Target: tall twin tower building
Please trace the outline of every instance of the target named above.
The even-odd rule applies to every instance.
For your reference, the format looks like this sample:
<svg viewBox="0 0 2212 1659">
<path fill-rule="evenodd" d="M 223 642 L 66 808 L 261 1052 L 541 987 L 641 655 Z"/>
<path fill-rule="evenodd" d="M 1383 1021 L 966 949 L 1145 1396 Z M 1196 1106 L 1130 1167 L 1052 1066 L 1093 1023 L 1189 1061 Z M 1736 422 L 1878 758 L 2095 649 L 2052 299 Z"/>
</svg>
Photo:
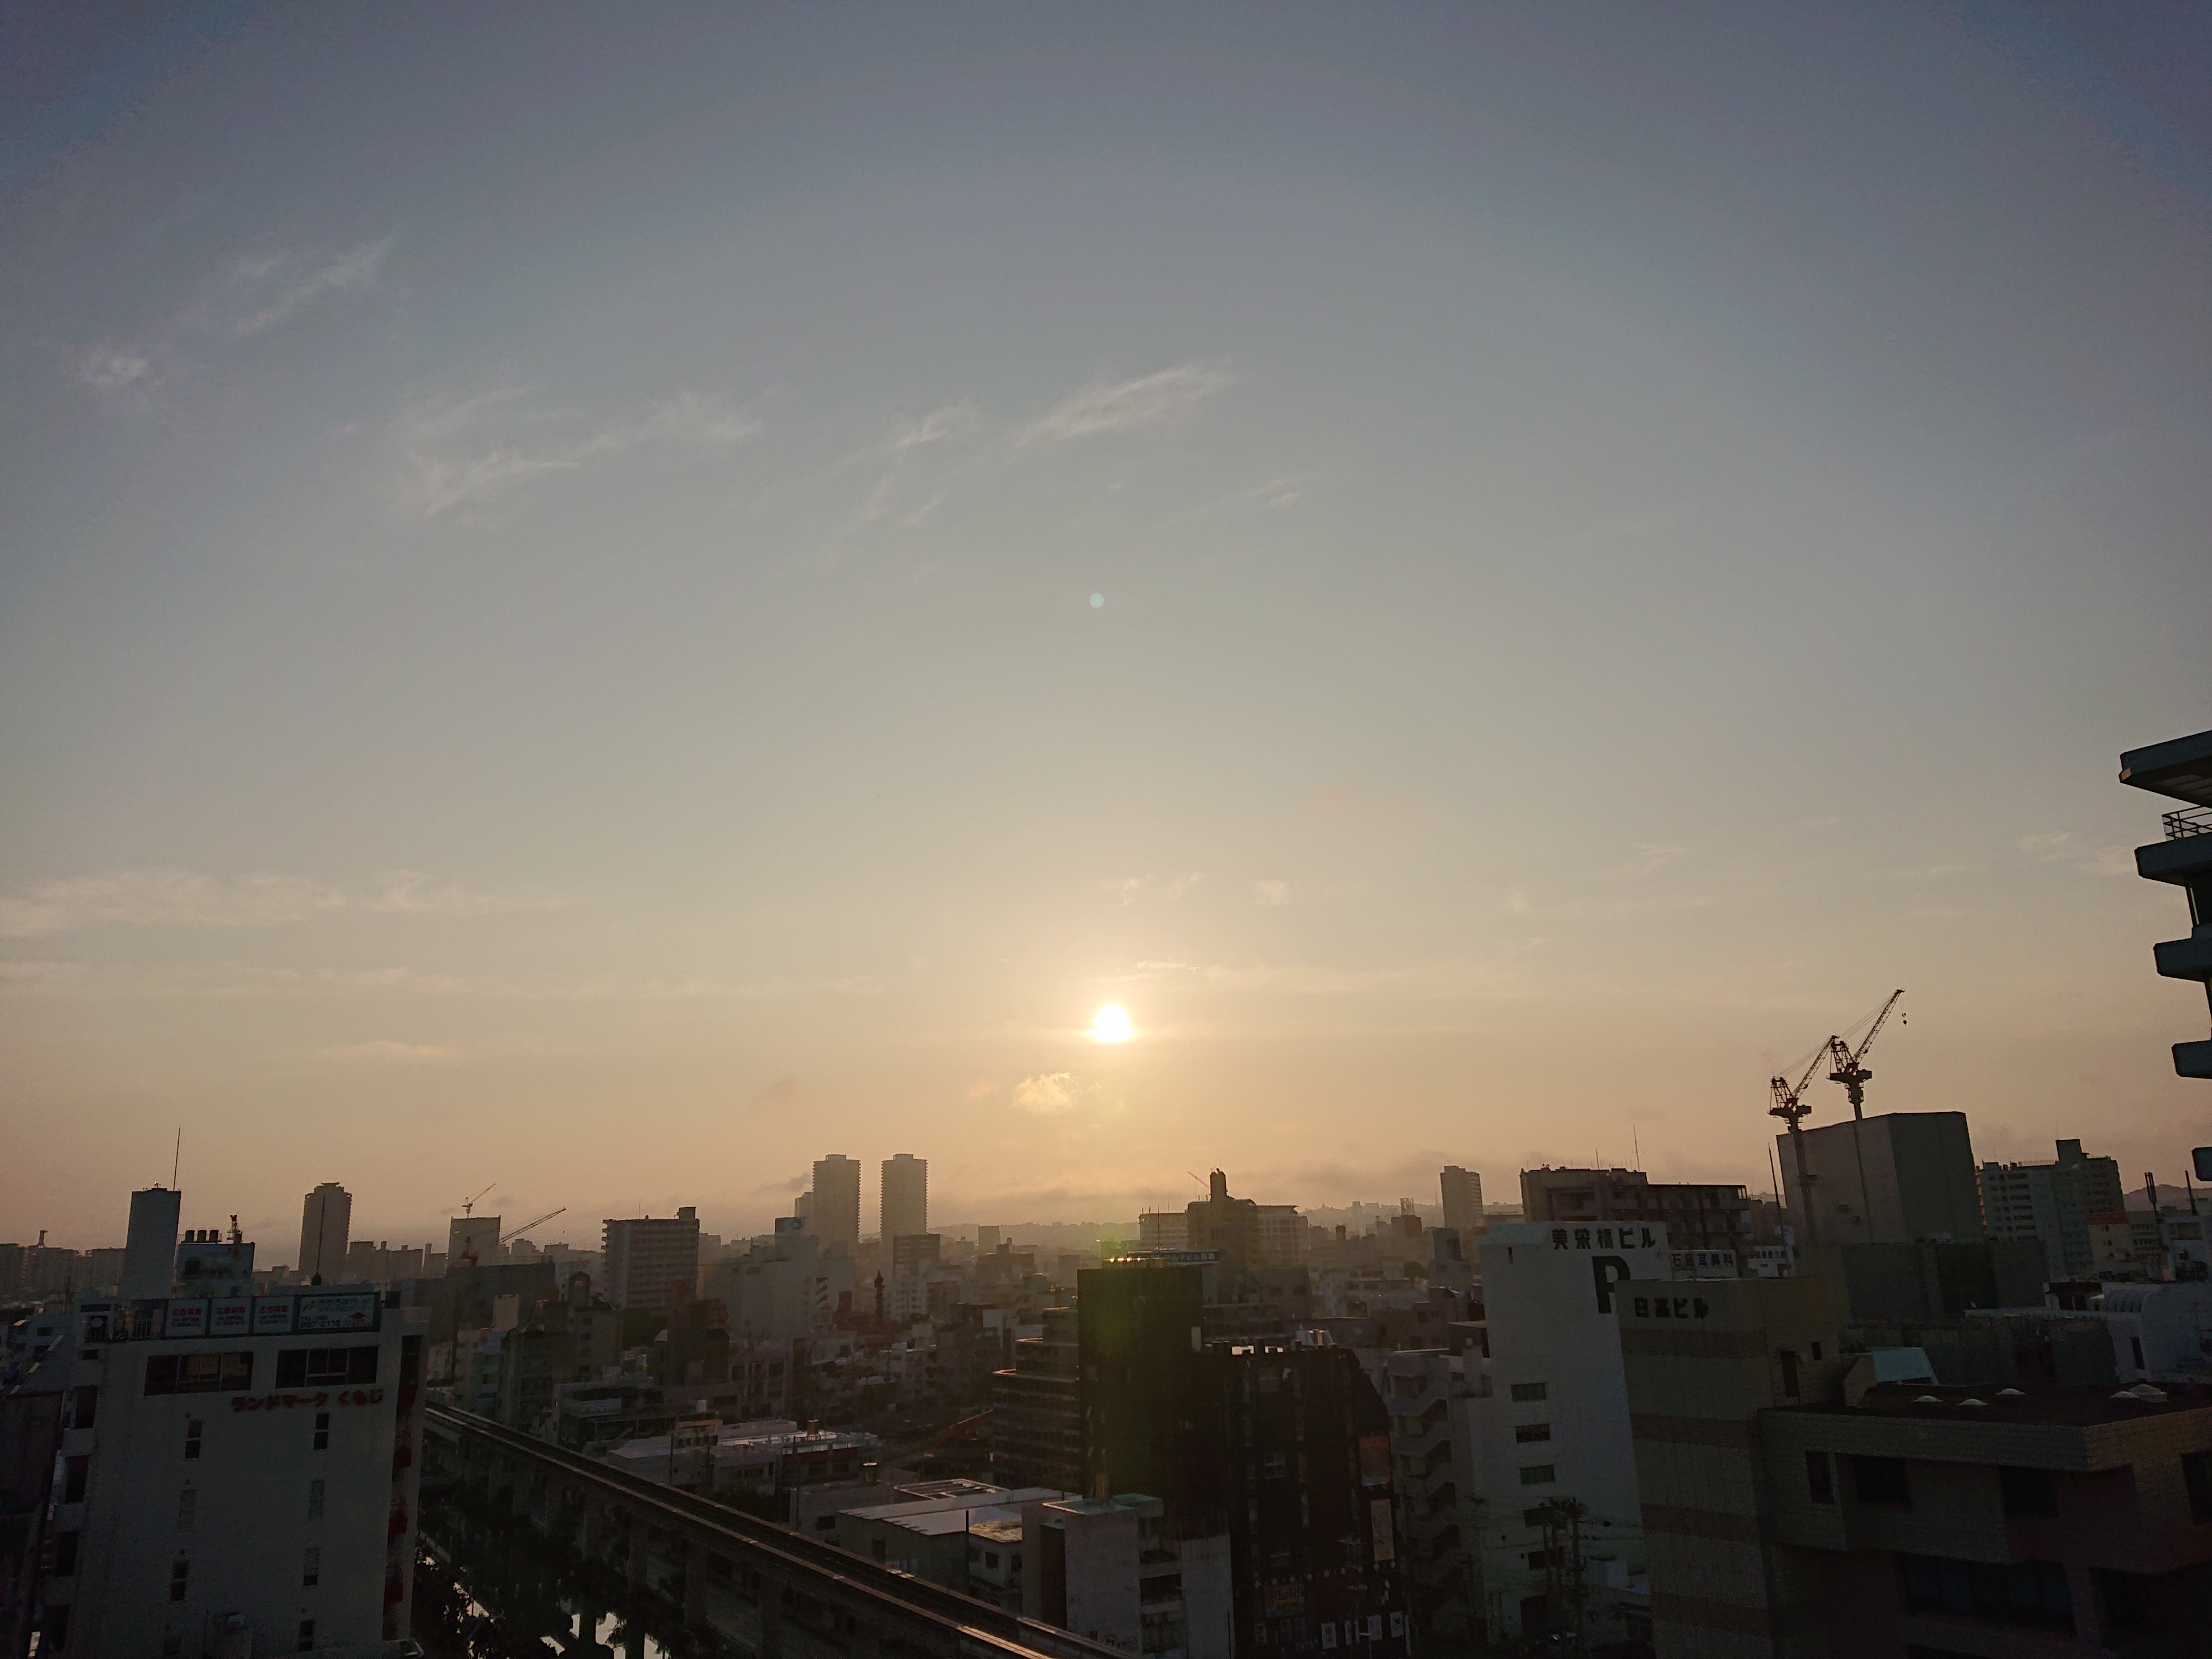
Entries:
<svg viewBox="0 0 2212 1659">
<path fill-rule="evenodd" d="M 813 1164 L 811 1189 L 803 1199 L 801 1211 L 807 1231 L 830 1245 L 857 1246 L 860 1237 L 862 1164 L 841 1154 L 832 1154 Z M 924 1234 L 927 1230 L 927 1161 L 903 1152 L 880 1164 L 879 1231 L 886 1244 L 900 1237 Z"/>
</svg>

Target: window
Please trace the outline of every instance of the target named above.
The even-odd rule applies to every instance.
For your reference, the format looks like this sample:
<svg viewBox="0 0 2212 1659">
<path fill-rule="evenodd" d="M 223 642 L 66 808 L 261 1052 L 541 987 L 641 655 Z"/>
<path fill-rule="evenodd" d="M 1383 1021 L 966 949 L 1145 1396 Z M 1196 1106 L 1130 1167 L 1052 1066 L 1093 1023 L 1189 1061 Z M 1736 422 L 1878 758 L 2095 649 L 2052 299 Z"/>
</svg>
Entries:
<svg viewBox="0 0 2212 1659">
<path fill-rule="evenodd" d="M 1000 1557 L 996 1552 L 987 1552 L 984 1558 L 984 1563 L 987 1568 L 996 1570 L 1000 1564 Z"/>
<path fill-rule="evenodd" d="M 1549 1552 L 1541 1549 L 1527 1553 L 1526 1560 L 1527 1566 L 1533 1571 L 1541 1571 L 1547 1568 L 1549 1559 Z"/>
<path fill-rule="evenodd" d="M 308 1652 L 314 1650 L 315 1622 L 312 1618 L 300 1620 L 298 1630 L 297 1651 Z"/>
<path fill-rule="evenodd" d="M 1809 1344 L 1810 1358 L 1815 1362 L 1820 1361 L 1823 1357 L 1822 1344 L 1818 1341 L 1814 1341 Z"/>
<path fill-rule="evenodd" d="M 64 1466 L 62 1502 L 66 1503 L 80 1503 L 85 1500 L 88 1482 L 88 1456 L 81 1455 L 67 1457 Z"/>
<path fill-rule="evenodd" d="M 1901 1600 L 1906 1607 L 2011 1626 L 2050 1630 L 2071 1635 L 2075 1629 L 2065 1569 L 2061 1563 L 2030 1561 L 2008 1565 L 1980 1563 L 1899 1553 L 1895 1557 Z"/>
<path fill-rule="evenodd" d="M 1547 1397 L 1547 1384 L 1541 1382 L 1511 1384 L 1510 1399 L 1517 1404 L 1544 1401 Z"/>
<path fill-rule="evenodd" d="M 276 1386 L 281 1389 L 315 1386 L 374 1383 L 377 1379 L 378 1348 L 373 1345 L 346 1347 L 283 1350 L 277 1355 Z"/>
<path fill-rule="evenodd" d="M 94 1427 L 98 1391 L 97 1385 L 79 1386 L 73 1391 L 70 1427 L 78 1431 Z"/>
<path fill-rule="evenodd" d="M 52 1571 L 54 1577 L 66 1577 L 73 1576 L 76 1571 L 80 1534 L 76 1530 L 60 1532 L 56 1535 Z"/>
<path fill-rule="evenodd" d="M 1261 1461 L 1261 1474 L 1267 1479 L 1282 1479 L 1287 1474 L 1287 1460 L 1285 1455 L 1280 1452 L 1270 1452 L 1264 1455 Z"/>
<path fill-rule="evenodd" d="M 2144 1360 L 2144 1352 L 2140 1336 L 2130 1336 L 2133 1368 L 2139 1370 L 2146 1369 Z"/>
<path fill-rule="evenodd" d="M 147 1362 L 144 1392 L 149 1395 L 198 1392 L 247 1392 L 252 1386 L 253 1356 L 251 1351 L 235 1352 L 151 1356 Z"/>
<path fill-rule="evenodd" d="M 1523 1510 L 1523 1526 L 1533 1528 L 1540 1528 L 1545 1524 L 1547 1516 L 1547 1510 L 1541 1507 Z"/>
<path fill-rule="evenodd" d="M 188 1419 L 185 1425 L 184 1448 L 184 1458 L 188 1461 L 197 1461 L 201 1457 L 204 1431 L 203 1420 L 195 1419 Z"/>
<path fill-rule="evenodd" d="M 315 1479 L 309 1483 L 307 1510 L 307 1518 L 311 1520 L 321 1519 L 324 1511 L 325 1484 L 323 1479 Z"/>
<path fill-rule="evenodd" d="M 41 1631 L 44 1639 L 41 1649 L 58 1651 L 67 1647 L 70 1608 L 68 1604 L 49 1606 L 44 1610 Z"/>
<path fill-rule="evenodd" d="M 179 1530 L 193 1530 L 196 1507 L 197 1492 L 195 1488 L 186 1486 L 180 1492 L 178 1506 L 177 1522 Z"/>
<path fill-rule="evenodd" d="M 1521 1443 L 1547 1442 L 1552 1438 L 1551 1425 L 1547 1423 L 1518 1425 L 1516 1429 L 1516 1442 Z"/>
<path fill-rule="evenodd" d="M 1899 1459 L 1854 1455 L 1850 1458 L 1856 1499 L 1863 1504 L 1911 1510 L 1911 1504 L 1906 1462 Z"/>
<path fill-rule="evenodd" d="M 1810 1502 L 1819 1504 L 1832 1504 L 1835 1501 L 1832 1469 L 1829 1454 L 1824 1450 L 1807 1450 L 1805 1456 Z"/>
<path fill-rule="evenodd" d="M 327 1450 L 329 1444 L 331 1414 L 327 1413 L 318 1413 L 314 1419 L 313 1449 L 317 1451 Z"/>
<path fill-rule="evenodd" d="M 2179 1460 L 2187 1492 L 2192 1521 L 2200 1524 L 2212 1522 L 2212 1450 L 2203 1450 L 2185 1455 Z"/>
<path fill-rule="evenodd" d="M 1525 1466 L 1519 1470 L 1520 1485 L 1528 1486 L 1552 1483 L 1556 1478 L 1554 1466 L 1550 1465 Z"/>
<path fill-rule="evenodd" d="M 1795 1350 L 1784 1348 L 1778 1351 L 1778 1361 L 1780 1367 L 1783 1391 L 1786 1397 L 1794 1399 L 1799 1396 L 1798 1355 Z"/>
<path fill-rule="evenodd" d="M 2008 1518 L 2029 1517 L 2056 1517 L 2058 1512 L 2057 1481 L 2055 1473 L 2047 1469 L 2001 1467 L 1999 1472 L 2003 1512 Z"/>
<path fill-rule="evenodd" d="M 189 1583 L 190 1563 L 188 1559 L 179 1559 L 173 1565 L 170 1581 L 168 1599 L 173 1602 L 184 1601 L 187 1597 Z"/>
<path fill-rule="evenodd" d="M 308 1547 L 305 1552 L 302 1572 L 302 1588 L 313 1588 L 319 1584 L 319 1547 Z"/>
</svg>

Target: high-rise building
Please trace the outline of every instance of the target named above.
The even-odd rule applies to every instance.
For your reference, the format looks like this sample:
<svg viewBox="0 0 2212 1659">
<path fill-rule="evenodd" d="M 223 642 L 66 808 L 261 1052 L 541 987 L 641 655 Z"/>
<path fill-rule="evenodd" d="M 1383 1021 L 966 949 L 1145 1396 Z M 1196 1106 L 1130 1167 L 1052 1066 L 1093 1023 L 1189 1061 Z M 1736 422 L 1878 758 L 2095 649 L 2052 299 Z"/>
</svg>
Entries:
<svg viewBox="0 0 2212 1659">
<path fill-rule="evenodd" d="M 305 1197 L 298 1267 L 301 1275 L 311 1283 L 337 1282 L 343 1274 L 349 1239 L 351 1196 L 339 1182 L 325 1182 L 319 1185 Z"/>
<path fill-rule="evenodd" d="M 900 1237 L 927 1233 L 927 1161 L 902 1152 L 881 1164 L 879 1193 L 879 1237 L 887 1244 Z"/>
<path fill-rule="evenodd" d="M 697 1295 L 699 1272 L 699 1225 L 695 1207 L 684 1206 L 672 1218 L 605 1219 L 603 1239 L 607 1299 L 617 1309 L 641 1308 L 671 1312 L 678 1302 Z"/>
<path fill-rule="evenodd" d="M 2050 1164 L 1983 1164 L 1978 1176 L 1984 1219 L 1989 1236 L 2002 1240 L 2034 1239 L 2043 1245 L 2051 1279 L 2093 1277 L 2099 1267 L 2090 1217 L 2118 1212 L 2125 1226 L 2125 1200 L 2119 1168 L 2112 1158 L 2086 1155 L 2079 1139 L 2056 1141 L 2056 1159 Z"/>
<path fill-rule="evenodd" d="M 1225 1534 L 1230 1540 L 1235 1652 L 1357 1645 L 1374 1659 L 1408 1653 L 1408 1623 L 1393 1515 L 1389 1424 L 1380 1395 L 1349 1347 L 1204 1340 L 1208 1265 L 1161 1257 L 1134 1259 L 1082 1273 L 1079 1301 L 1079 1388 L 1088 1496 L 1096 1501 L 1137 1492 L 1162 1500 L 1164 1545 Z"/>
<path fill-rule="evenodd" d="M 849 1251 L 857 1249 L 860 1235 L 861 1164 L 842 1154 L 832 1154 L 813 1164 L 811 1200 L 806 1213 L 809 1230 L 831 1249 L 842 1245 Z"/>
<path fill-rule="evenodd" d="M 180 1217 L 180 1193 L 158 1186 L 132 1193 L 124 1263 L 118 1292 L 125 1301 L 166 1297 L 169 1294 Z"/>
<path fill-rule="evenodd" d="M 1843 1121 L 1776 1136 L 1777 1153 L 1789 1212 L 1801 1247 L 1978 1239 L 1985 1234 L 1967 1120 L 1961 1112 L 1886 1114 Z M 1801 1146 L 1811 1188 L 1808 1200 L 1796 1161 Z"/>
<path fill-rule="evenodd" d="M 428 1310 L 387 1309 L 374 1290 L 314 1291 L 277 1296 L 200 1294 L 134 1305 L 82 1303 L 60 1455 L 41 1650 L 88 1659 L 322 1650 L 393 1652 L 409 1631 L 419 1465 L 418 1396 Z M 251 1249 L 213 1237 L 185 1241 L 187 1251 Z"/>
<path fill-rule="evenodd" d="M 2142 878 L 2180 887 L 2187 896 L 2191 932 L 2187 938 L 2156 944 L 2154 960 L 2160 975 L 2202 983 L 2212 1009 L 2212 730 L 2124 753 L 2119 781 L 2183 803 L 2181 809 L 2163 814 L 2164 841 L 2136 849 L 2136 869 Z M 2176 1073 L 2185 1077 L 2212 1079 L 2212 1038 L 2176 1042 L 2171 1049 Z"/>
<path fill-rule="evenodd" d="M 1054 1307 L 1042 1310 L 1041 1335 L 1015 1340 L 1012 1366 L 994 1374 L 992 1386 L 991 1464 L 994 1479 L 1009 1487 L 1042 1486 L 1073 1493 L 1084 1492 L 1084 1437 L 1080 1397 L 1078 1313 L 1073 1307 Z"/>
<path fill-rule="evenodd" d="M 1456 1165 L 1445 1166 L 1440 1175 L 1443 1225 L 1457 1231 L 1468 1249 L 1486 1225 L 1480 1174 Z"/>
</svg>

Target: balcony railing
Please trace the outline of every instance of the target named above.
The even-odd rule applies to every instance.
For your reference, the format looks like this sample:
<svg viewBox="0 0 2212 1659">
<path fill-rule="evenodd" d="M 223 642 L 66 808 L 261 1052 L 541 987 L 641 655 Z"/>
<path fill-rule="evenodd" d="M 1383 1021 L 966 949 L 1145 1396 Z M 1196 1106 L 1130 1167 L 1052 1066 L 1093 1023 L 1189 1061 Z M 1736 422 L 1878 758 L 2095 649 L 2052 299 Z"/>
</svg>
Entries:
<svg viewBox="0 0 2212 1659">
<path fill-rule="evenodd" d="M 2167 812 L 2162 815 L 2165 838 L 2169 841 L 2188 837 L 2212 835 L 2212 807 L 2194 807 Z"/>
</svg>

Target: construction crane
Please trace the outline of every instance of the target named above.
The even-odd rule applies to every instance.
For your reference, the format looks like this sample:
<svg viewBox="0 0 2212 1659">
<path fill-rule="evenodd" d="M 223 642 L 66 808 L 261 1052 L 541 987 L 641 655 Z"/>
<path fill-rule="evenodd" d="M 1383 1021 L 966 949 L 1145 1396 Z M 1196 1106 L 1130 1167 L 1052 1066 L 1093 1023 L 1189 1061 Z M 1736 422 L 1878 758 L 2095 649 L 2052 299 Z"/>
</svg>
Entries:
<svg viewBox="0 0 2212 1659">
<path fill-rule="evenodd" d="M 562 1206 L 552 1212 L 547 1212 L 503 1233 L 497 1241 L 499 1246 L 502 1248 L 537 1227 L 564 1212 L 568 1206 Z"/>
<path fill-rule="evenodd" d="M 478 1201 L 496 1187 L 495 1182 L 488 1185 L 477 1193 L 465 1199 L 461 1203 L 465 1217 L 471 1215 L 474 1203 Z"/>
<path fill-rule="evenodd" d="M 1843 1036 L 1832 1035 L 1826 1048 L 1835 1066 L 1827 1079 L 1844 1085 L 1856 1121 L 1863 1118 L 1864 1085 L 1874 1074 L 1861 1063 L 1890 1014 L 1905 993 L 1901 988 L 1893 992 L 1878 1011 L 1855 1048 L 1846 1043 Z"/>
<path fill-rule="evenodd" d="M 1808 1247 L 1817 1243 L 1811 1190 L 1814 1179 L 1809 1170 L 1802 1133 L 1802 1122 L 1813 1110 L 1802 1098 L 1818 1068 L 1829 1054 L 1828 1044 L 1824 1042 L 1815 1047 L 1802 1073 L 1792 1085 L 1785 1076 L 1777 1075 L 1770 1080 L 1775 1104 L 1770 1108 L 1770 1115 L 1784 1120 L 1790 1133 L 1798 1178 L 1799 1204 L 1806 1230 L 1806 1243 Z"/>
</svg>

